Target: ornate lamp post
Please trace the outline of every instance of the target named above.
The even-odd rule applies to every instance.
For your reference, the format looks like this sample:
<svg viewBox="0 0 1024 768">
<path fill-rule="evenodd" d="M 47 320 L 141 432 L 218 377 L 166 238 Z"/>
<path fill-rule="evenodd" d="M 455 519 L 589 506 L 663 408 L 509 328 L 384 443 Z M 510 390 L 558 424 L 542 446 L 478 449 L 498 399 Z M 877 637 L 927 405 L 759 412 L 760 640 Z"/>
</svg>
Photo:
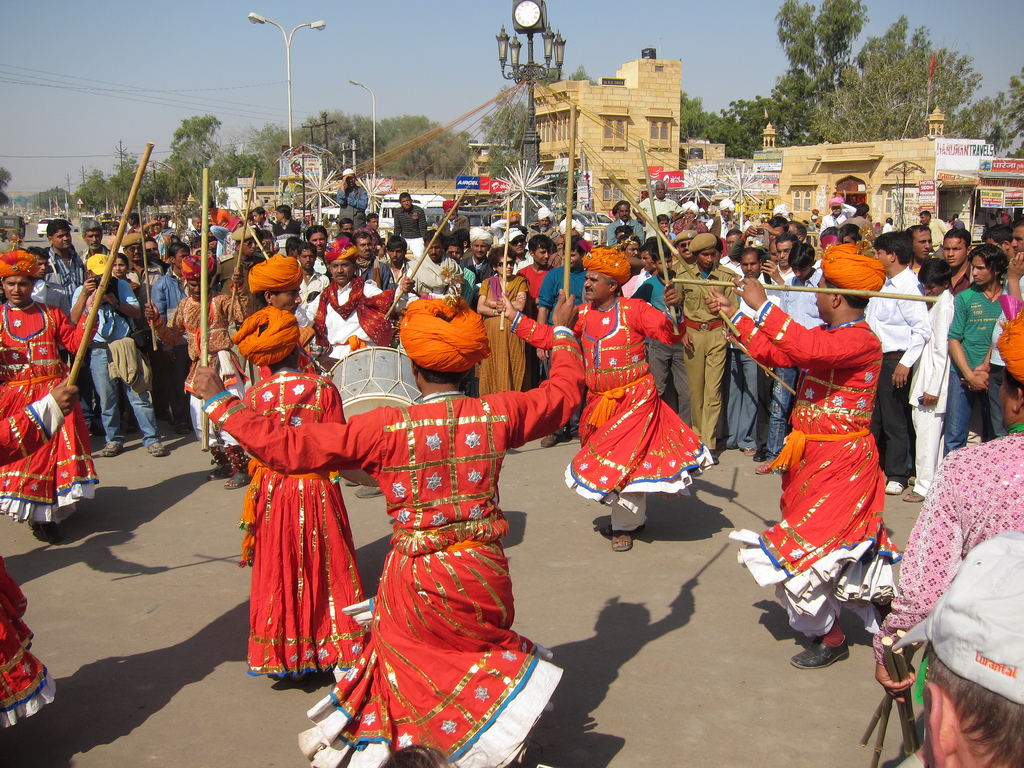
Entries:
<svg viewBox="0 0 1024 768">
<path fill-rule="evenodd" d="M 560 34 L 552 32 L 548 26 L 544 0 L 519 0 L 513 4 L 513 27 L 515 33 L 524 33 L 527 38 L 527 61 L 521 64 L 520 57 L 522 43 L 517 35 L 510 38 L 503 25 L 500 33 L 496 37 L 498 45 L 498 56 L 503 78 L 518 83 L 528 80 L 528 95 L 526 121 L 524 137 L 524 158 L 527 170 L 540 167 L 539 153 L 540 137 L 536 127 L 535 84 L 553 72 L 560 79 L 564 60 L 565 41 Z M 544 64 L 534 61 L 534 34 L 540 34 L 543 41 L 544 53 Z"/>
</svg>

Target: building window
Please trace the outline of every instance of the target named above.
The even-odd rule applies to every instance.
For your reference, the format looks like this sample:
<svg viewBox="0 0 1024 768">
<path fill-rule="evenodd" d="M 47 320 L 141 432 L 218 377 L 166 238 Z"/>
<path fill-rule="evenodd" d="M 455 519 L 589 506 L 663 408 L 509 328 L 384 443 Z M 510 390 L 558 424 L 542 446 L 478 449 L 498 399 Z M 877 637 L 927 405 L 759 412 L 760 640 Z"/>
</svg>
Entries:
<svg viewBox="0 0 1024 768">
<path fill-rule="evenodd" d="M 626 147 L 627 129 L 627 122 L 625 118 L 606 118 L 604 123 L 603 142 L 604 149 L 619 149 L 624 150 Z"/>
<path fill-rule="evenodd" d="M 812 189 L 802 189 L 798 188 L 793 190 L 792 197 L 793 202 L 792 207 L 792 212 L 810 212 L 812 208 L 811 200 L 812 196 Z"/>
<path fill-rule="evenodd" d="M 670 120 L 660 119 L 649 119 L 650 128 L 649 133 L 649 138 L 653 146 L 661 147 L 670 147 L 671 143 L 670 137 L 672 130 L 672 124 Z"/>
<path fill-rule="evenodd" d="M 604 202 L 609 203 L 613 203 L 623 199 L 621 190 L 616 186 L 607 182 L 602 182 L 602 197 Z"/>
</svg>

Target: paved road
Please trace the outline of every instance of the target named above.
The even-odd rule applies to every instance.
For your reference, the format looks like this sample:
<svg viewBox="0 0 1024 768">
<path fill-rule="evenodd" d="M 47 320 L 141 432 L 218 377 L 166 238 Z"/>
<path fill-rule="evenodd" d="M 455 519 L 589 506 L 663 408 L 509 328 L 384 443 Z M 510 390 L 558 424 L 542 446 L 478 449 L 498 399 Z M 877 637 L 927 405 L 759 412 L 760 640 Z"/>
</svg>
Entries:
<svg viewBox="0 0 1024 768">
<path fill-rule="evenodd" d="M 543 450 L 535 442 L 506 460 L 500 493 L 512 529 L 507 544 L 515 586 L 518 631 L 551 649 L 565 672 L 550 712 L 536 731 L 532 758 L 554 767 L 697 765 L 784 767 L 866 764 L 870 756 L 856 742 L 882 693 L 873 680 L 869 637 L 847 622 L 854 645 L 850 659 L 822 672 L 800 672 L 787 662 L 798 648 L 781 606 L 737 564 L 728 532 L 737 526 L 758 529 L 777 516 L 778 478 L 754 476 L 751 461 L 733 451 L 695 483 L 693 497 L 683 500 L 652 499 L 648 529 L 629 554 L 615 554 L 593 528 L 606 520 L 600 508 L 565 489 L 561 474 L 573 451 L 569 444 Z M 57 700 L 37 715 L 0 734 L 0 766 L 82 767 L 137 766 L 303 766 L 295 735 L 307 725 L 304 712 L 330 690 L 273 690 L 269 680 L 246 675 L 248 571 L 237 568 L 241 493 L 204 480 L 209 462 L 191 436 L 166 440 L 172 455 L 153 459 L 134 438 L 120 457 L 96 460 L 101 486 L 64 526 L 67 539 L 61 547 L 42 544 L 22 525 L 0 518 L 0 539 L 8 568 L 29 597 L 28 622 L 37 635 L 34 648 L 57 680 Z M 380 500 L 359 500 L 345 493 L 367 592 L 373 593 L 388 543 L 389 525 Z M 891 500 L 888 519 L 898 542 L 905 542 L 919 507 Z M 893 728 L 886 754 L 897 757 L 899 730 Z"/>
</svg>

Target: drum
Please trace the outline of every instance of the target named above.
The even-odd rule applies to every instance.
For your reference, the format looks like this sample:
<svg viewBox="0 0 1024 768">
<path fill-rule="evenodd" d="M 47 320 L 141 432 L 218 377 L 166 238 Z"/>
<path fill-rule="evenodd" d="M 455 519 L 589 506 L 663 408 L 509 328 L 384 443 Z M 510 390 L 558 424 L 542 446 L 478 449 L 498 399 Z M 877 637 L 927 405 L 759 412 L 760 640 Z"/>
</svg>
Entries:
<svg viewBox="0 0 1024 768">
<path fill-rule="evenodd" d="M 380 406 L 409 406 L 421 395 L 415 383 L 410 359 L 404 353 L 389 347 L 373 346 L 364 348 L 350 354 L 338 363 L 332 372 L 332 379 L 341 394 L 346 418 L 369 411 Z"/>
</svg>

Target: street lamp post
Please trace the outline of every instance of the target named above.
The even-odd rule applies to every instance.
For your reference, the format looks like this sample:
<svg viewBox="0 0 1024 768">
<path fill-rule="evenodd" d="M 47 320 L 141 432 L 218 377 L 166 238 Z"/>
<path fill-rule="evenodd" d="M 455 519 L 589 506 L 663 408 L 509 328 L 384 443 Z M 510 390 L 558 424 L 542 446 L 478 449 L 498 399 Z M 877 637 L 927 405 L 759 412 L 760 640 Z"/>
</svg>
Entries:
<svg viewBox="0 0 1024 768">
<path fill-rule="evenodd" d="M 373 91 L 367 86 L 359 82 L 349 79 L 350 84 L 361 87 L 369 92 L 371 96 L 372 108 L 372 132 L 373 174 L 374 178 L 376 178 L 376 128 L 375 96 Z"/>
<path fill-rule="evenodd" d="M 527 37 L 527 62 L 520 63 L 521 42 L 518 36 L 509 37 L 504 26 L 496 37 L 498 44 L 498 56 L 503 78 L 517 83 L 528 82 L 526 124 L 523 141 L 525 162 L 528 170 L 540 167 L 539 151 L 540 139 L 536 124 L 535 85 L 553 72 L 557 78 L 561 77 L 564 59 L 565 41 L 559 33 L 553 33 L 546 23 L 546 12 L 541 8 L 529 20 L 542 22 L 533 28 L 525 27 L 517 6 L 514 12 L 514 28 L 524 31 Z M 544 47 L 544 63 L 534 61 L 534 36 L 540 32 Z M 518 5 L 537 6 L 536 2 L 523 2 Z"/>
<path fill-rule="evenodd" d="M 308 27 L 312 29 L 321 30 L 325 28 L 326 24 L 324 20 L 304 23 L 296 26 L 290 33 L 286 33 L 281 25 L 252 11 L 247 18 L 252 24 L 271 24 L 280 29 L 285 40 L 286 48 L 287 74 L 288 118 L 288 137 L 289 147 L 294 146 L 292 134 L 292 109 L 291 76 L 290 49 L 292 37 L 297 30 L 304 27 Z"/>
</svg>

